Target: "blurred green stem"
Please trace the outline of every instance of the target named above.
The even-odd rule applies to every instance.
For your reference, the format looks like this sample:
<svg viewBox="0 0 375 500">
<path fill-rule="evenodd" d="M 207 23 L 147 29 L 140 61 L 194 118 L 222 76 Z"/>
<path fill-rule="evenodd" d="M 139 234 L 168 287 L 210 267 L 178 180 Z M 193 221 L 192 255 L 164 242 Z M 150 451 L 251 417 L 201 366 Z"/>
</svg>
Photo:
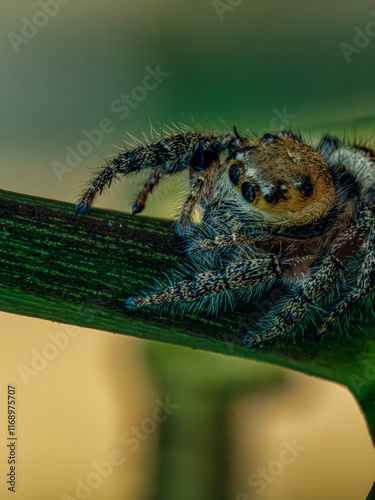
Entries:
<svg viewBox="0 0 375 500">
<path fill-rule="evenodd" d="M 243 324 L 247 317 L 249 305 L 239 306 L 235 312 L 223 314 L 218 318 L 185 315 L 183 319 L 158 316 L 147 311 L 128 311 L 124 305 L 124 299 L 137 293 L 180 262 L 183 256 L 170 221 L 134 216 L 118 212 L 94 209 L 89 216 L 77 216 L 71 204 L 8 192 L 0 191 L 0 309 L 7 312 L 171 343 L 204 350 L 268 362 L 344 384 L 353 392 L 364 412 L 373 438 L 375 433 L 375 331 L 372 316 L 367 314 L 367 322 L 352 321 L 350 325 L 350 338 L 332 330 L 323 345 L 315 346 L 310 336 L 259 349 L 247 349 L 242 347 Z"/>
<path fill-rule="evenodd" d="M 158 393 L 179 405 L 171 419 L 166 419 L 161 425 L 161 436 L 158 454 L 157 482 L 151 493 L 151 500 L 223 500 L 240 496 L 232 493 L 233 471 L 231 467 L 231 457 L 233 452 L 231 438 L 231 419 L 233 411 L 233 400 L 259 392 L 263 394 L 283 384 L 285 371 L 276 366 L 239 360 L 235 363 L 228 357 L 210 355 L 206 353 L 173 348 L 161 343 L 150 343 L 147 350 L 148 358 L 152 371 L 152 379 L 157 385 Z"/>
</svg>

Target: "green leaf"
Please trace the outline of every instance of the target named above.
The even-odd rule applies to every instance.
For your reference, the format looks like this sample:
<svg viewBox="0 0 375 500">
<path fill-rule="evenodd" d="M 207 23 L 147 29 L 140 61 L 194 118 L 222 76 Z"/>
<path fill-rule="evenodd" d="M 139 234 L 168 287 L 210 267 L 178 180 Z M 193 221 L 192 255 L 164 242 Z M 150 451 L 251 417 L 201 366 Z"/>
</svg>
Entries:
<svg viewBox="0 0 375 500">
<path fill-rule="evenodd" d="M 124 305 L 125 298 L 136 294 L 162 276 L 164 272 L 178 266 L 184 256 L 170 221 L 134 216 L 113 211 L 93 209 L 89 216 L 76 215 L 73 204 L 0 191 L 0 309 L 8 312 L 170 343 L 235 356 L 269 362 L 340 383 L 348 387 L 357 399 L 366 417 L 369 430 L 375 439 L 375 337 L 374 316 L 363 307 L 349 323 L 348 335 L 335 331 L 330 331 L 326 341 L 320 346 L 315 345 L 310 334 L 260 349 L 248 349 L 241 346 L 243 331 L 251 305 L 243 305 L 234 312 L 222 314 L 219 318 L 204 316 L 164 317 L 148 311 L 128 311 Z"/>
</svg>

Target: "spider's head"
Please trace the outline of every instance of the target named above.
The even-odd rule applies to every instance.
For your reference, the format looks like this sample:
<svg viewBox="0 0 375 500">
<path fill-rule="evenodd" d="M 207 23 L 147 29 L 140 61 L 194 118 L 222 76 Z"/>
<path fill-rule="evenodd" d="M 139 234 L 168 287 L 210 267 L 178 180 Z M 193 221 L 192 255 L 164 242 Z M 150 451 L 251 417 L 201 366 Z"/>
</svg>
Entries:
<svg viewBox="0 0 375 500">
<path fill-rule="evenodd" d="M 262 137 L 242 147 L 231 161 L 229 165 L 229 180 L 241 196 L 240 207 L 242 212 L 249 213 L 252 219 L 285 228 L 312 224 L 325 218 L 334 208 L 336 204 L 336 192 L 332 177 L 327 164 L 321 156 L 309 146 L 291 137 L 278 136 L 267 134 Z"/>
</svg>

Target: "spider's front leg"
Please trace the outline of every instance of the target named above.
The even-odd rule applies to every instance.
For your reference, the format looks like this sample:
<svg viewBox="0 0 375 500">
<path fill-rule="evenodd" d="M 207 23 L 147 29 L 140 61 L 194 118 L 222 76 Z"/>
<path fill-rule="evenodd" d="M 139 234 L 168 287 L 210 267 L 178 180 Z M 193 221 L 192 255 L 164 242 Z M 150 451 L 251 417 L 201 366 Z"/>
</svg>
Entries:
<svg viewBox="0 0 375 500">
<path fill-rule="evenodd" d="M 219 270 L 208 271 L 203 273 L 198 274 L 191 279 L 182 281 L 173 286 L 164 289 L 147 296 L 128 299 L 126 303 L 127 307 L 132 308 L 159 305 L 166 303 L 174 303 L 182 305 L 201 299 L 206 299 L 223 294 L 227 291 L 233 291 L 247 287 L 256 286 L 262 283 L 275 280 L 280 274 L 279 261 L 275 255 L 265 255 L 267 256 L 232 263 Z"/>
<path fill-rule="evenodd" d="M 326 295 L 330 290 L 333 284 L 342 277 L 343 265 L 341 261 L 332 254 L 323 257 L 321 264 L 314 273 L 303 281 L 295 297 L 287 302 L 281 312 L 273 318 L 272 326 L 267 330 L 256 333 L 250 333 L 244 338 L 243 345 L 249 347 L 266 343 L 278 337 L 291 331 L 302 318 L 310 311 L 314 304 Z"/>
<path fill-rule="evenodd" d="M 167 174 L 172 174 L 190 167 L 201 172 L 207 169 L 220 154 L 227 149 L 235 149 L 241 146 L 243 139 L 236 133 L 221 135 L 207 135 L 192 131 L 180 133 L 162 138 L 156 142 L 136 147 L 118 155 L 90 181 L 89 187 L 82 193 L 76 206 L 76 212 L 83 214 L 87 213 L 98 194 L 101 194 L 106 187 L 110 187 L 112 181 L 117 179 L 119 175 L 127 175 L 131 173 L 137 173 L 146 168 L 151 168 L 152 172 L 133 206 L 133 213 L 138 213 L 142 211 L 145 205 L 147 197 L 163 176 Z"/>
</svg>

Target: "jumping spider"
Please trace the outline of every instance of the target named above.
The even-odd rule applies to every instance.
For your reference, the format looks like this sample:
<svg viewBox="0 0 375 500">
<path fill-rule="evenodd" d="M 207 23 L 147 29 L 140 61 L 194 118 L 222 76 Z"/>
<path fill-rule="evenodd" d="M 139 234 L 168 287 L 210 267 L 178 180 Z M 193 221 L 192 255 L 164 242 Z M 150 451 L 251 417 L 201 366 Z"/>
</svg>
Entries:
<svg viewBox="0 0 375 500">
<path fill-rule="evenodd" d="M 316 147 L 306 143 L 300 134 L 284 131 L 252 140 L 240 136 L 235 127 L 233 132 L 225 135 L 207 134 L 181 129 L 156 141 L 134 147 L 119 154 L 95 177 L 76 205 L 76 212 L 86 214 L 96 196 L 120 174 L 125 175 L 149 168 L 151 172 L 133 207 L 133 214 L 142 212 L 149 194 L 164 175 L 189 169 L 188 194 L 179 214 L 177 229 L 185 242 L 189 268 L 181 280 L 175 279 L 170 285 L 146 295 L 129 299 L 126 304 L 129 308 L 168 305 L 195 312 L 205 308 L 215 313 L 228 304 L 233 308 L 237 300 L 248 301 L 277 283 L 288 290 L 284 299 L 265 316 L 255 332 L 249 331 L 242 343 L 246 346 L 262 345 L 275 338 L 294 331 L 297 325 L 303 327 L 306 321 L 319 314 L 323 319 L 313 338 L 319 343 L 327 329 L 344 311 L 357 305 L 374 291 L 375 281 L 375 150 L 355 144 L 348 145 L 331 136 L 325 136 Z M 194 215 L 198 208 L 201 214 L 199 222 Z"/>
</svg>

